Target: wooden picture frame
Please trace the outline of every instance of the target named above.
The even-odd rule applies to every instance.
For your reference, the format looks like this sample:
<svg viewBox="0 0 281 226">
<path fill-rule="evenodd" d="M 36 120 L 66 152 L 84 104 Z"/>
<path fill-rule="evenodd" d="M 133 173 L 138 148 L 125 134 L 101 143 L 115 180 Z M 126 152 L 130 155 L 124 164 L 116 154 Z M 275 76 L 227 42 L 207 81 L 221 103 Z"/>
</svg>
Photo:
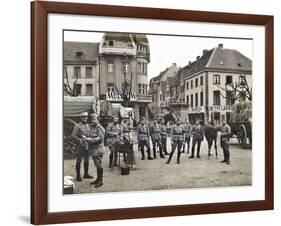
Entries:
<svg viewBox="0 0 281 226">
<path fill-rule="evenodd" d="M 69 3 L 56 2 L 36 1 L 31 3 L 31 224 L 43 224 L 77 222 L 155 217 L 174 216 L 198 214 L 219 213 L 242 211 L 268 210 L 273 209 L 273 202 L 274 198 L 273 191 L 273 153 L 274 135 L 273 124 L 274 120 L 273 115 L 273 84 L 273 20 L 273 16 L 240 14 L 196 11 L 167 9 L 131 7 Z M 49 13 L 55 13 L 81 15 L 87 15 L 106 16 L 130 18 L 138 18 L 185 21 L 253 25 L 261 25 L 265 27 L 265 101 L 265 163 L 265 200 L 219 203 L 197 204 L 153 207 L 128 208 L 66 212 L 48 212 L 48 121 L 48 71 L 47 40 L 48 36 L 47 31 L 48 22 L 47 18 Z"/>
</svg>

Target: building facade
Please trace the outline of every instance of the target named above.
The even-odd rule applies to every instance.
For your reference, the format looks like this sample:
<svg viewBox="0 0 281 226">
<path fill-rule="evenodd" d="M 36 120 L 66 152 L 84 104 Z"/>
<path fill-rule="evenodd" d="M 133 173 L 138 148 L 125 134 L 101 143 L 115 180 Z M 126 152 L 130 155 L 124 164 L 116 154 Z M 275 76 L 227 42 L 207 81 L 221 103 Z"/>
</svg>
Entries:
<svg viewBox="0 0 281 226">
<path fill-rule="evenodd" d="M 168 101 L 166 108 L 173 113 L 183 121 L 188 120 L 192 123 L 194 123 L 198 120 L 202 120 L 204 122 L 212 121 L 217 124 L 224 120 L 229 121 L 232 103 L 229 101 L 232 94 L 231 89 L 233 86 L 241 83 L 243 77 L 245 77 L 251 90 L 252 84 L 252 61 L 237 50 L 224 48 L 223 44 L 219 44 L 218 46 L 210 50 L 203 50 L 202 56 L 197 56 L 196 60 L 181 68 L 177 72 L 173 77 L 169 77 L 166 81 L 166 101 Z"/>
<path fill-rule="evenodd" d="M 69 89 L 73 90 L 73 96 L 90 96 L 99 97 L 99 64 L 98 60 L 99 54 L 98 55 L 99 43 L 71 42 L 64 42 L 64 83 Z M 65 95 L 69 95 L 66 90 L 65 88 Z"/>
<path fill-rule="evenodd" d="M 149 104 L 149 108 L 150 112 L 154 115 L 161 115 L 165 114 L 168 110 L 168 106 L 170 99 L 169 90 L 167 90 L 169 86 L 167 85 L 168 83 L 169 78 L 174 78 L 178 70 L 176 63 L 174 63 L 169 67 L 167 68 L 163 71 L 157 76 L 150 79 L 149 86 L 149 93 L 152 97 L 152 103 Z"/>
<path fill-rule="evenodd" d="M 138 35 L 114 33 L 105 33 L 101 41 L 99 48 L 99 63 L 100 83 L 99 96 L 100 100 L 106 100 L 115 103 L 123 103 L 123 100 L 119 94 L 124 90 L 124 86 L 129 87 L 130 96 L 131 98 L 128 103 L 128 107 L 133 107 L 135 119 L 138 121 L 141 116 L 148 117 L 148 104 L 152 102 L 152 98 L 148 93 L 148 72 L 147 68 L 150 61 L 150 52 L 148 38 L 144 35 Z"/>
<path fill-rule="evenodd" d="M 248 58 L 236 50 L 224 48 L 223 44 L 219 44 L 217 47 L 210 50 L 203 50 L 203 54 L 197 58 L 190 70 L 187 70 L 184 77 L 185 87 L 185 100 L 188 105 L 188 117 L 191 122 L 194 122 L 199 119 L 205 122 L 213 121 L 215 124 L 219 124 L 223 120 L 229 121 L 230 119 L 231 105 L 234 103 L 230 103 L 228 96 L 231 95 L 231 86 L 234 84 L 239 84 L 244 75 L 250 88 L 252 87 L 252 61 Z"/>
</svg>

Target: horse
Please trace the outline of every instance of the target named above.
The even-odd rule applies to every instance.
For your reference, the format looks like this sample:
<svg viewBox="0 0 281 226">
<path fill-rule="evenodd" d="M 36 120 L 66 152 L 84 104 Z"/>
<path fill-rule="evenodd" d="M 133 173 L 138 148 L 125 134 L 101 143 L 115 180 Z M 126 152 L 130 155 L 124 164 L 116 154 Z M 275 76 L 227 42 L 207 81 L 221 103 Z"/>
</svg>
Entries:
<svg viewBox="0 0 281 226">
<path fill-rule="evenodd" d="M 218 132 L 216 128 L 211 124 L 209 125 L 205 125 L 204 127 L 204 131 L 205 137 L 208 143 L 208 158 L 209 160 L 212 155 L 211 152 L 211 148 L 214 140 L 215 151 L 216 153 L 216 159 L 218 158 L 217 145 L 217 134 Z"/>
</svg>

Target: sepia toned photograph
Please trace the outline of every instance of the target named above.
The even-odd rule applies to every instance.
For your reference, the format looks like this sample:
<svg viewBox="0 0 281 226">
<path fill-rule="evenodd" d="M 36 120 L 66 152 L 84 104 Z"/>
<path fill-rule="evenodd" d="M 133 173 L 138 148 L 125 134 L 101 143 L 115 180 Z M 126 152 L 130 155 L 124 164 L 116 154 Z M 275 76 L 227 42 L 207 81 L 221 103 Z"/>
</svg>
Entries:
<svg viewBox="0 0 281 226">
<path fill-rule="evenodd" d="M 63 191 L 64 195 L 87 193 L 139 191 L 245 186 L 252 186 L 252 64 L 253 40 L 249 38 L 235 38 L 157 34 L 120 33 L 97 31 L 63 30 L 63 37 L 63 119 Z"/>
</svg>

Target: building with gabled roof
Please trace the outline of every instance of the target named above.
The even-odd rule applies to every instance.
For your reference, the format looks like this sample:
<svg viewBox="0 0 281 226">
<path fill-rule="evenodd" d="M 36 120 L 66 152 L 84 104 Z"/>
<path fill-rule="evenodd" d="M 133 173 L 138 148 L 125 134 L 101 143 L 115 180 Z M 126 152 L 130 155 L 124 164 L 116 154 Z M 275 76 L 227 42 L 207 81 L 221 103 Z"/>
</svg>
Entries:
<svg viewBox="0 0 281 226">
<path fill-rule="evenodd" d="M 169 89 L 168 88 L 170 85 L 170 78 L 174 78 L 174 77 L 178 70 L 176 63 L 173 63 L 172 65 L 159 73 L 159 75 L 154 77 L 150 79 L 149 86 L 149 94 L 152 95 L 152 103 L 149 104 L 149 108 L 151 112 L 155 115 L 158 114 L 165 114 L 168 108 L 168 104 L 170 101 Z"/>
<path fill-rule="evenodd" d="M 251 86 L 252 82 L 252 61 L 237 50 L 224 48 L 223 44 L 219 44 L 218 46 L 210 50 L 203 50 L 202 56 L 198 56 L 195 61 L 191 63 L 191 68 L 184 73 L 185 95 L 185 101 L 188 105 L 187 115 L 190 121 L 194 122 L 199 119 L 203 121 L 214 121 L 215 123 L 219 123 L 223 120 L 229 121 L 230 117 L 230 105 L 227 98 L 223 98 L 231 94 L 231 92 L 226 90 L 227 85 L 240 82 L 242 75 L 245 75 L 249 85 Z"/>
</svg>

